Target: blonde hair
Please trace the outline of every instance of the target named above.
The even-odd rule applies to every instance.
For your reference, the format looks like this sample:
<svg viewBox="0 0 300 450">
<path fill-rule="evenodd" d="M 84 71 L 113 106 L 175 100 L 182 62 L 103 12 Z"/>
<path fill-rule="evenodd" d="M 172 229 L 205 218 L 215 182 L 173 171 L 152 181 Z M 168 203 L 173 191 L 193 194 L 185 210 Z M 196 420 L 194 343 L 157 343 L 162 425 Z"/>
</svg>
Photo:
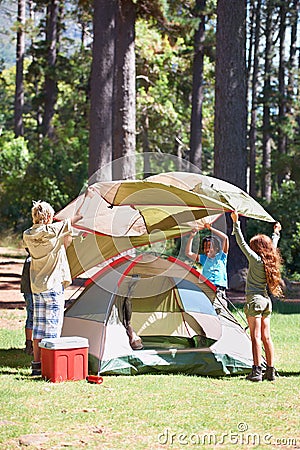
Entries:
<svg viewBox="0 0 300 450">
<path fill-rule="evenodd" d="M 274 247 L 273 241 L 267 236 L 263 234 L 259 234 L 250 239 L 250 248 L 261 257 L 262 261 L 263 261 L 266 275 L 267 285 L 270 292 L 272 294 L 279 297 L 283 296 L 281 284 L 282 284 L 281 275 L 280 271 L 282 263 L 282 259 L 280 253 L 278 249 Z"/>
<path fill-rule="evenodd" d="M 36 224 L 46 224 L 51 223 L 55 212 L 51 205 L 48 203 L 44 201 L 38 200 L 40 201 L 33 201 L 33 206 L 31 211 L 32 215 L 33 223 Z"/>
</svg>

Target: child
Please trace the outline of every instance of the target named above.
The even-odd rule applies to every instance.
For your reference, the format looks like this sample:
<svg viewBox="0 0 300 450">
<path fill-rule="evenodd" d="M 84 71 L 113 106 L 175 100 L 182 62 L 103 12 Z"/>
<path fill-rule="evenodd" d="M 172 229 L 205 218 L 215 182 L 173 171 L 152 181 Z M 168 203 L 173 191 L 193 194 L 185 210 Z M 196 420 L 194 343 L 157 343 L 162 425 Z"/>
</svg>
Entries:
<svg viewBox="0 0 300 450">
<path fill-rule="evenodd" d="M 282 296 L 280 268 L 281 262 L 281 258 L 276 246 L 280 237 L 281 224 L 277 223 L 274 226 L 274 233 L 271 240 L 268 236 L 262 234 L 256 235 L 250 241 L 249 247 L 245 241 L 241 230 L 237 212 L 233 212 L 231 215 L 233 222 L 233 232 L 240 248 L 247 258 L 249 265 L 246 283 L 246 299 L 245 312 L 249 326 L 252 345 L 253 363 L 252 371 L 247 377 L 248 380 L 258 382 L 264 379 L 270 381 L 275 381 L 274 354 L 274 348 L 270 331 L 270 317 L 272 310 L 272 303 L 270 298 L 268 292 L 276 296 Z M 267 366 L 266 371 L 262 377 L 261 357 L 262 359 L 262 343 L 263 343 L 265 351 Z"/>
<path fill-rule="evenodd" d="M 78 209 L 73 218 L 58 222 L 53 223 L 54 211 L 52 207 L 49 203 L 42 201 L 33 202 L 32 213 L 33 224 L 31 228 L 23 232 L 23 239 L 30 252 L 31 258 L 30 274 L 31 288 L 33 295 L 34 310 L 33 321 L 33 350 L 34 360 L 32 363 L 32 376 L 41 375 L 41 364 L 39 343 L 44 338 L 53 338 L 60 337 L 63 322 L 64 312 L 64 288 L 71 283 L 71 276 L 68 262 L 66 254 L 66 247 L 72 242 L 71 233 L 71 225 L 80 220 L 82 216 L 79 212 L 84 203 Z M 84 199 L 93 195 L 91 189 L 88 187 Z"/>
<path fill-rule="evenodd" d="M 227 235 L 219 230 L 213 228 L 210 223 L 206 223 L 204 227 L 210 230 L 213 234 L 204 238 L 203 241 L 203 253 L 197 254 L 192 251 L 192 241 L 197 232 L 197 229 L 192 231 L 186 245 L 185 252 L 186 256 L 201 264 L 203 268 L 202 271 L 203 276 L 213 283 L 217 288 L 217 294 L 214 306 L 218 314 L 223 305 L 227 310 L 227 299 L 226 295 L 227 281 L 227 260 L 229 248 L 229 240 Z"/>
<path fill-rule="evenodd" d="M 24 263 L 21 278 L 21 284 L 20 289 L 23 294 L 26 306 L 26 310 L 25 335 L 25 339 L 26 339 L 24 352 L 29 355 L 33 355 L 32 333 L 33 325 L 33 301 L 31 288 L 30 281 L 30 264 L 31 258 L 28 249 L 26 248 L 27 253 L 28 253 Z"/>
</svg>

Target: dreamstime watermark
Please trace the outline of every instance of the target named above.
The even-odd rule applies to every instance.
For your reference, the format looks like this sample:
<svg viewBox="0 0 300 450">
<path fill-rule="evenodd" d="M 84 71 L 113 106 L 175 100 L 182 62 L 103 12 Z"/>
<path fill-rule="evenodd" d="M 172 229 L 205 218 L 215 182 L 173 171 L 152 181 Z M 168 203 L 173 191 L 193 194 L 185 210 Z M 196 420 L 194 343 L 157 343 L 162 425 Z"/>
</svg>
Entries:
<svg viewBox="0 0 300 450">
<path fill-rule="evenodd" d="M 168 428 L 158 435 L 158 443 L 161 445 L 178 445 L 182 446 L 205 445 L 217 446 L 228 445 L 236 445 L 241 446 L 245 445 L 249 446 L 268 445 L 284 447 L 297 445 L 297 438 L 291 437 L 277 437 L 270 433 L 261 434 L 256 432 L 251 432 L 249 429 L 248 424 L 244 422 L 241 422 L 237 424 L 236 430 L 230 430 L 229 432 L 221 433 L 194 433 L 188 434 L 184 432 L 173 432 Z"/>
</svg>

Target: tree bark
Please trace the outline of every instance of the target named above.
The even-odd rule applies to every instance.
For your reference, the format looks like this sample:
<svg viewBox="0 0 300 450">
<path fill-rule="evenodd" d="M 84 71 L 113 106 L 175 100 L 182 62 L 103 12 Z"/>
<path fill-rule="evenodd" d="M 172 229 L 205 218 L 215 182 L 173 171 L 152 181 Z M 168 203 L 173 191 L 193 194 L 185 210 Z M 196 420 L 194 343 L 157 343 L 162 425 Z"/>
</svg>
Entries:
<svg viewBox="0 0 300 450">
<path fill-rule="evenodd" d="M 115 70 L 114 83 L 113 122 L 113 179 L 133 179 L 135 176 L 135 159 L 136 137 L 135 125 L 136 119 L 136 105 L 135 100 L 136 96 L 135 85 L 135 18 L 136 16 L 135 5 L 132 0 L 120 0 L 116 18 Z"/>
<path fill-rule="evenodd" d="M 251 109 L 250 128 L 249 132 L 250 170 L 250 177 L 249 192 L 251 196 L 255 198 L 257 194 L 256 189 L 256 147 L 257 131 L 256 127 L 257 117 L 257 105 L 258 83 L 259 61 L 260 28 L 261 26 L 260 14 L 261 6 L 261 0 L 257 0 L 256 6 L 253 19 L 255 22 L 254 38 L 253 53 L 253 65 L 251 85 Z"/>
<path fill-rule="evenodd" d="M 16 137 L 24 135 L 23 117 L 24 97 L 23 71 L 24 65 L 25 39 L 25 32 L 24 28 L 25 24 L 25 0 L 18 0 L 18 15 L 17 19 L 18 25 L 17 37 L 16 58 L 16 73 L 15 94 L 14 117 L 14 132 Z"/>
<path fill-rule="evenodd" d="M 286 99 L 285 76 L 286 63 L 285 62 L 285 46 L 286 24 L 286 19 L 287 11 L 285 2 L 282 2 L 280 6 L 280 14 L 279 37 L 279 59 L 278 82 L 279 99 L 278 116 L 278 150 L 279 156 L 282 161 L 279 171 L 278 176 L 278 181 L 279 187 L 285 177 L 286 173 L 282 157 L 286 154 L 287 150 L 287 134 L 285 129 L 286 121 Z"/>
<path fill-rule="evenodd" d="M 54 116 L 58 90 L 57 88 L 56 71 L 57 48 L 58 28 L 59 0 L 51 0 L 51 1 L 47 8 L 46 41 L 48 55 L 47 60 L 47 66 L 45 78 L 45 86 L 44 90 L 45 94 L 45 105 L 42 128 L 43 136 L 53 137 L 54 133 L 54 129 L 52 124 L 52 120 Z"/>
<path fill-rule="evenodd" d="M 215 142 L 214 165 L 214 175 L 219 178 L 238 186 L 244 190 L 246 189 L 246 169 L 247 163 L 246 144 L 247 122 L 246 91 L 246 59 L 245 55 L 246 29 L 246 0 L 218 0 L 217 9 L 216 72 L 215 105 L 215 128 L 214 132 Z M 230 236 L 230 246 L 228 260 L 228 275 L 231 276 L 240 269 L 246 267 L 246 260 L 232 236 Z M 227 217 L 227 225 L 229 231 L 232 227 L 231 219 Z"/>
<path fill-rule="evenodd" d="M 246 143 L 247 121 L 246 92 L 246 71 L 245 50 L 246 0 L 218 0 L 217 9 L 217 27 L 215 108 L 215 125 L 214 136 L 215 142 L 214 165 L 214 175 L 238 186 L 246 190 L 246 168 L 247 164 Z"/>
<path fill-rule="evenodd" d="M 112 145 L 113 143 L 112 136 L 113 128 L 112 121 L 113 107 L 112 109 L 115 48 L 116 17 L 116 13 L 118 5 L 118 0 L 95 0 L 94 5 L 93 27 L 94 33 L 92 55 L 91 84 L 90 130 L 89 143 L 89 173 L 90 183 L 101 180 L 112 180 L 112 170 L 111 166 L 113 149 Z"/>
<path fill-rule="evenodd" d="M 262 195 L 269 203 L 271 200 L 271 137 L 272 139 L 271 132 L 270 105 L 271 83 L 271 70 L 272 50 L 273 46 L 272 41 L 272 5 L 267 4 L 266 12 L 265 33 L 265 41 L 266 39 L 265 52 L 264 77 L 263 98 L 263 147 L 262 188 Z"/>
<path fill-rule="evenodd" d="M 206 0 L 196 0 L 196 13 L 200 16 L 199 26 L 194 37 L 194 49 L 193 72 L 192 97 L 191 127 L 190 148 L 190 157 L 191 167 L 196 166 L 201 172 L 202 166 L 202 115 L 203 93 L 203 76 L 204 54 L 205 24 L 205 17 L 204 13 L 206 5 Z"/>
</svg>

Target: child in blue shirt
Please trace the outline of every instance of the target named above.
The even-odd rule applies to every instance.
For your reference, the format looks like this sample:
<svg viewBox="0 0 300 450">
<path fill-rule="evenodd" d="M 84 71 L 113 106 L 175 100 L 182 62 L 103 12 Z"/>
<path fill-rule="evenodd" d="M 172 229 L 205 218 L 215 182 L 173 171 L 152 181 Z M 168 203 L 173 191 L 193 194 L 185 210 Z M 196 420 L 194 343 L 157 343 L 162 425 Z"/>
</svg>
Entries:
<svg viewBox="0 0 300 450">
<path fill-rule="evenodd" d="M 227 300 L 225 291 L 227 287 L 227 262 L 229 247 L 229 240 L 227 235 L 219 230 L 212 227 L 212 224 L 206 223 L 203 227 L 210 230 L 212 234 L 210 236 L 203 238 L 203 252 L 199 254 L 192 252 L 192 245 L 193 239 L 197 233 L 197 230 L 192 230 L 186 245 L 185 252 L 186 256 L 198 263 L 202 266 L 202 275 L 217 287 L 217 298 L 224 307 L 227 308 Z"/>
</svg>

